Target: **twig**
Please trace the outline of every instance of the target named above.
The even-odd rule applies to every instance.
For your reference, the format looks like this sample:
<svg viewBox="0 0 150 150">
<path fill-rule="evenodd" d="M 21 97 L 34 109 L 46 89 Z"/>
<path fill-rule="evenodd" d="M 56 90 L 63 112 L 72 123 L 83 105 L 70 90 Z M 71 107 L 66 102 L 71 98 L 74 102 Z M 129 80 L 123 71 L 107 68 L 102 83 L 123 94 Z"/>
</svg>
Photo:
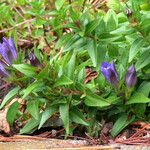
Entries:
<svg viewBox="0 0 150 150">
<path fill-rule="evenodd" d="M 27 141 L 36 140 L 41 141 L 42 140 L 46 140 L 46 138 L 43 138 L 35 136 L 20 136 L 16 135 L 18 136 L 6 137 L 0 136 L 0 142 L 12 142 L 23 141 Z"/>
<path fill-rule="evenodd" d="M 7 29 L 0 30 L 0 33 L 3 33 L 14 29 L 15 28 L 20 26 L 26 23 L 33 22 L 31 21 L 35 20 L 35 18 L 31 18 L 33 19 L 29 19 L 17 24 L 14 26 Z"/>
<path fill-rule="evenodd" d="M 11 83 L 7 83 L 5 84 L 1 86 L 0 85 L 0 90 L 4 88 L 9 86 L 10 84 L 11 86 Z"/>
<path fill-rule="evenodd" d="M 140 133 L 141 133 L 146 129 L 144 128 L 148 128 L 146 127 L 150 125 L 146 125 L 141 129 L 139 130 L 128 139 L 131 139 L 140 135 Z"/>
<path fill-rule="evenodd" d="M 50 50 L 51 48 L 46 38 L 45 25 L 43 24 L 44 36 L 45 43 L 46 43 L 49 48 Z"/>
<path fill-rule="evenodd" d="M 13 7 L 13 8 L 18 14 L 18 15 L 24 19 L 25 19 L 23 15 L 20 13 L 16 7 Z"/>
</svg>

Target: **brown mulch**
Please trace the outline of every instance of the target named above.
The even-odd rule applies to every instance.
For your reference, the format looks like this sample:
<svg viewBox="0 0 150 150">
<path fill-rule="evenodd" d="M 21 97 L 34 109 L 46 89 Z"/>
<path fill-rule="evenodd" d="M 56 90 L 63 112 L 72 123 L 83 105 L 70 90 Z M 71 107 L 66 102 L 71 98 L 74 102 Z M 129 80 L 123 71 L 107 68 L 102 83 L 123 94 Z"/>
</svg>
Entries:
<svg viewBox="0 0 150 150">
<path fill-rule="evenodd" d="M 149 145 L 150 147 L 150 123 L 147 123 L 138 121 L 138 122 L 133 123 L 129 129 L 128 128 L 128 132 L 130 129 L 130 133 L 132 130 L 133 134 L 130 135 L 129 131 L 127 134 L 127 130 L 122 133 L 122 134 L 117 137 L 116 136 L 115 142 L 118 143 L 126 144 L 131 145 Z"/>
</svg>

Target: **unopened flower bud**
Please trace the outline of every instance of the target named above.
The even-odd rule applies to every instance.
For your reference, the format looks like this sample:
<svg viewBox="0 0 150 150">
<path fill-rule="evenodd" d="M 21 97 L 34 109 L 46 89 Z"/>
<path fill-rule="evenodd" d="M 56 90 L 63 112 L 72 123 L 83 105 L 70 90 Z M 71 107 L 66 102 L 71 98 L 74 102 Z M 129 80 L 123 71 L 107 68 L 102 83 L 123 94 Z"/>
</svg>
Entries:
<svg viewBox="0 0 150 150">
<path fill-rule="evenodd" d="M 36 67 L 37 66 L 41 66 L 40 62 L 39 61 L 35 55 L 35 53 L 34 55 L 31 51 L 29 58 L 30 62 L 31 65 Z"/>
<path fill-rule="evenodd" d="M 125 77 L 125 82 L 127 87 L 130 88 L 134 87 L 137 81 L 136 71 L 134 65 L 131 65 L 128 70 Z"/>
<path fill-rule="evenodd" d="M 132 15 L 132 11 L 128 8 L 127 7 L 126 12 L 127 17 L 130 17 Z"/>
</svg>

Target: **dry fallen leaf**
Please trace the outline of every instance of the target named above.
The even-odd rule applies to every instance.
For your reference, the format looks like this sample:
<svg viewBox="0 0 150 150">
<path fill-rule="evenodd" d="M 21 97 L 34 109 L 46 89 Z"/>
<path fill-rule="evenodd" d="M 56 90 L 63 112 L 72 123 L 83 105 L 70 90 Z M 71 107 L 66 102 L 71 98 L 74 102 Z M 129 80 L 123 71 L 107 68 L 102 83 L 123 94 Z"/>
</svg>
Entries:
<svg viewBox="0 0 150 150">
<path fill-rule="evenodd" d="M 6 119 L 6 116 L 8 108 L 5 109 L 0 111 L 0 131 L 6 133 L 6 134 L 10 133 L 10 127 Z"/>
<path fill-rule="evenodd" d="M 17 98 L 14 99 L 7 105 L 1 110 L 0 111 L 0 132 L 2 132 L 6 134 L 10 134 L 11 130 L 6 118 L 7 113 L 9 106 L 15 102 L 16 101 L 18 101 L 22 106 L 24 104 L 24 100 Z"/>
</svg>

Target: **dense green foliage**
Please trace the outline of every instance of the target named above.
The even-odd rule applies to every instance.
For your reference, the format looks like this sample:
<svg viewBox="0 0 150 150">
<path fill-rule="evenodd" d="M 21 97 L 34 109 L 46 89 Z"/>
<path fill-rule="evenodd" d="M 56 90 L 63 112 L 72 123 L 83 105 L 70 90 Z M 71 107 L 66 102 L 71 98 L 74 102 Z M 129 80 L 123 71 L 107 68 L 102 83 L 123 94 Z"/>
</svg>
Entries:
<svg viewBox="0 0 150 150">
<path fill-rule="evenodd" d="M 45 126 L 50 126 L 54 118 L 60 121 L 59 125 L 64 125 L 67 135 L 72 134 L 74 129 L 79 126 L 86 126 L 86 132 L 92 136 L 97 136 L 100 132 L 102 120 L 108 121 L 112 121 L 114 124 L 111 134 L 115 136 L 131 123 L 138 120 L 149 121 L 150 119 L 149 110 L 150 94 L 150 3 L 146 0 L 130 0 L 123 2 L 116 0 L 111 0 L 107 3 L 100 2 L 98 9 L 94 7 L 88 1 L 80 0 L 69 1 L 65 0 L 56 0 L 55 3 L 45 0 L 37 1 L 19 0 L 13 1 L 10 0 L 1 2 L 0 9 L 1 16 L 0 21 L 1 36 L 10 36 L 14 38 L 18 47 L 18 59 L 8 68 L 11 76 L 5 80 L 11 83 L 15 86 L 5 97 L 0 106 L 1 109 L 12 100 L 15 96 L 22 99 L 26 107 L 24 111 L 20 110 L 21 104 L 16 100 L 10 107 L 7 114 L 7 119 L 12 127 L 15 121 L 20 122 L 27 121 L 26 125 L 20 130 L 20 134 L 30 133 Z M 101 63 L 105 61 L 111 62 L 114 61 L 120 78 L 119 88 L 115 88 L 108 83 L 100 71 Z M 125 75 L 130 65 L 134 64 L 137 72 L 137 83 L 134 88 L 128 89 L 125 84 Z M 96 78 L 85 84 L 86 73 L 84 69 L 88 66 L 99 74 Z M 33 66 L 30 64 L 27 57 L 32 50 L 42 65 Z M 18 41 L 24 41 L 27 40 L 33 44 L 31 49 L 25 42 L 26 47 L 21 47 Z"/>
</svg>

